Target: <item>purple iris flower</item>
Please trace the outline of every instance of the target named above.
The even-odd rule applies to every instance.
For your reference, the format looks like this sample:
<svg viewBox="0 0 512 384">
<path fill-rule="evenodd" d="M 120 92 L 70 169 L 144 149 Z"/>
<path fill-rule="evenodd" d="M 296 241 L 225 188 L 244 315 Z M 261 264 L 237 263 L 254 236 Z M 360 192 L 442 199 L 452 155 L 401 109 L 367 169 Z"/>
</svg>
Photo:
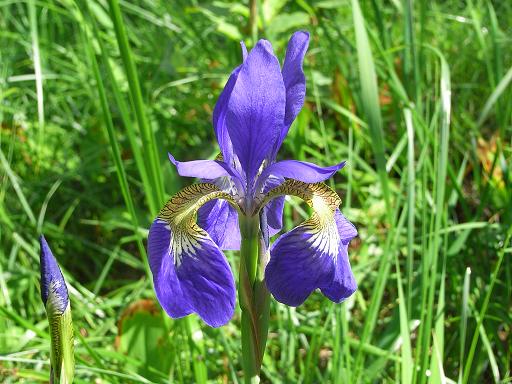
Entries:
<svg viewBox="0 0 512 384">
<path fill-rule="evenodd" d="M 311 163 L 294 160 L 276 161 L 276 155 L 291 125 L 304 104 L 306 85 L 303 69 L 303 61 L 309 42 L 309 33 L 300 31 L 293 34 L 288 44 L 282 68 L 267 40 L 260 40 L 248 54 L 243 44 L 243 63 L 232 72 L 216 104 L 213 115 L 213 125 L 221 153 L 215 160 L 177 161 L 169 154 L 170 159 L 181 176 L 201 178 L 204 182 L 186 187 L 169 200 L 151 226 L 148 241 L 148 252 L 157 298 L 167 313 L 175 319 L 195 312 L 209 325 L 215 327 L 225 324 L 233 316 L 235 301 L 235 286 L 232 272 L 221 250 L 240 248 L 239 215 L 260 216 L 262 237 L 272 236 L 281 230 L 285 195 L 299 196 L 314 209 L 311 218 L 278 238 L 270 249 L 270 258 L 265 271 L 265 279 L 268 289 L 279 302 L 297 307 L 318 287 L 331 301 L 340 302 L 350 296 L 357 287 L 348 259 L 347 248 L 351 239 L 357 235 L 356 229 L 337 209 L 341 201 L 336 193 L 321 182 L 329 178 L 344 166 L 344 162 L 328 167 L 320 167 Z"/>
</svg>

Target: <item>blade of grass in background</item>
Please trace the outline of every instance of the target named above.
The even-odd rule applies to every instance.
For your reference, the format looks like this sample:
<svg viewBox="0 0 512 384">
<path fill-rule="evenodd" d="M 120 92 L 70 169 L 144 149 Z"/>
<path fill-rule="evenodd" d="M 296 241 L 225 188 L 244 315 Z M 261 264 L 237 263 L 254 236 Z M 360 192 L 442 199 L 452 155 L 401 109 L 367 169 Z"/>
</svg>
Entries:
<svg viewBox="0 0 512 384">
<path fill-rule="evenodd" d="M 477 126 L 481 126 L 488 116 L 491 110 L 497 101 L 509 85 L 512 80 L 512 67 L 510 67 L 504 77 L 500 80 L 498 84 L 485 103 L 480 114 L 477 122 Z"/>
<path fill-rule="evenodd" d="M 128 183 L 125 169 L 124 168 L 119 145 L 115 133 L 115 129 L 112 120 L 105 89 L 101 76 L 98 63 L 92 46 L 92 42 L 95 37 L 90 30 L 84 28 L 84 41 L 91 64 L 98 92 L 99 99 L 107 134 L 112 152 L 112 157 L 115 164 L 118 181 L 124 200 L 132 221 L 133 229 L 137 239 L 137 247 L 146 271 L 147 278 L 152 282 L 152 277 L 145 249 L 138 229 L 139 226 L 134 204 Z M 94 24 L 92 28 L 94 31 Z"/>
<path fill-rule="evenodd" d="M 41 60 L 40 54 L 38 24 L 36 3 L 34 0 L 30 0 L 28 3 L 29 18 L 32 43 L 32 51 L 37 99 L 38 125 L 39 132 L 38 137 L 38 146 L 39 150 L 42 150 L 44 137 L 45 125 L 44 100 L 43 83 Z"/>
<path fill-rule="evenodd" d="M 512 236 L 512 225 L 508 230 L 504 241 L 501 247 L 497 253 L 498 258 L 490 279 L 490 281 L 477 319 L 477 324 L 474 332 L 466 361 L 464 367 L 464 372 L 462 382 L 464 384 L 469 382 L 475 352 L 479 336 L 480 328 L 483 323 L 494 287 L 498 278 L 499 272 L 504 259 L 506 249 L 510 244 Z"/>
<path fill-rule="evenodd" d="M 388 225 L 392 225 L 393 217 L 390 194 L 386 169 L 385 151 L 384 146 L 385 141 L 383 132 L 377 81 L 371 50 L 366 30 L 365 23 L 358 0 L 352 0 L 353 21 L 355 30 L 360 84 L 361 84 L 361 100 L 363 111 L 367 121 L 376 164 L 386 208 Z M 378 311 L 390 269 L 390 248 L 385 246 L 386 254 L 380 259 L 377 279 L 361 337 L 361 345 L 368 342 L 375 326 Z M 360 347 L 355 360 L 355 380 L 358 380 L 364 361 L 364 356 Z"/>
<path fill-rule="evenodd" d="M 439 253 L 441 242 L 441 231 L 444 217 L 446 181 L 448 156 L 451 103 L 451 90 L 450 71 L 447 63 L 442 53 L 435 48 L 430 47 L 440 60 L 440 112 L 439 135 L 435 135 L 434 147 L 437 151 L 435 159 L 437 163 L 435 174 L 435 200 L 432 238 L 429 242 L 429 251 L 424 268 L 422 282 L 422 303 L 427 303 L 422 308 L 421 322 L 419 332 L 419 339 L 420 345 L 416 354 L 420 367 L 419 372 L 420 382 L 424 384 L 427 378 L 425 374 L 430 355 L 431 335 L 432 323 L 435 311 L 434 303 L 437 284 L 438 264 Z M 427 290 L 429 297 L 425 296 Z"/>
<path fill-rule="evenodd" d="M 412 310 L 413 284 L 414 276 L 413 272 L 414 264 L 414 247 L 415 225 L 415 208 L 416 204 L 415 197 L 415 160 L 414 137 L 414 128 L 413 126 L 411 110 L 407 108 L 404 111 L 404 118 L 406 127 L 407 137 L 407 193 L 408 218 L 407 229 L 407 261 L 406 265 L 407 299 L 407 318 L 411 320 Z"/>
<path fill-rule="evenodd" d="M 98 35 L 88 32 L 84 42 L 87 47 L 98 89 L 102 111 L 104 115 L 105 124 L 119 180 L 121 190 L 131 217 L 137 239 L 137 244 L 139 252 L 143 260 L 148 280 L 152 282 L 152 275 L 149 266 L 147 255 L 138 230 L 138 222 L 134 204 L 131 195 L 127 179 L 114 129 L 103 82 L 101 77 L 97 60 L 93 50 L 92 43 L 94 37 L 96 41 L 100 41 Z M 197 324 L 197 319 L 187 318 L 180 321 L 188 337 L 190 350 L 198 352 L 198 355 L 204 354 L 204 350 L 202 340 L 202 333 Z M 206 367 L 203 361 L 192 356 L 192 364 L 194 368 L 194 376 L 197 383 L 205 383 L 207 379 Z M 96 31 L 96 27 L 90 16 L 89 18 L 92 31 Z"/>
<path fill-rule="evenodd" d="M 130 97 L 141 135 L 143 144 L 142 152 L 148 169 L 147 174 L 150 175 L 153 185 L 154 200 L 162 204 L 164 203 L 164 192 L 161 174 L 159 158 L 156 144 L 152 129 L 145 108 L 142 96 L 142 92 L 127 36 L 126 31 L 118 1 L 116 0 L 109 0 L 109 7 L 111 14 L 111 18 L 114 25 L 117 41 L 121 54 L 130 92 Z M 156 210 L 150 213 L 156 215 Z"/>
<path fill-rule="evenodd" d="M 404 382 L 413 374 L 412 382 L 455 383 L 461 366 L 467 382 L 506 381 L 512 359 L 505 331 L 512 320 L 506 304 L 512 296 L 511 247 L 506 243 L 502 264 L 494 277 L 498 251 L 511 224 L 510 172 L 512 99 L 510 73 L 512 53 L 508 48 L 511 10 L 505 3 L 481 0 L 459 6 L 450 2 L 405 0 L 357 2 L 376 79 L 373 105 L 379 108 L 385 163 L 392 209 L 389 221 L 375 149 L 367 98 L 362 97 L 361 72 L 356 62 L 359 52 L 353 7 L 339 7 L 339 2 L 257 1 L 257 23 L 250 24 L 250 4 L 221 0 L 214 4 L 154 1 L 118 4 L 129 51 L 138 81 L 147 130 L 161 148 L 154 151 L 159 159 L 168 147 L 180 157 L 202 158 L 216 152 L 210 114 L 229 70 L 239 64 L 239 40 L 251 41 L 253 27 L 272 42 L 281 59 L 289 36 L 295 29 L 308 29 L 312 39 L 304 67 L 308 83 L 307 100 L 283 147 L 283 156 L 323 164 L 348 159 L 348 165 L 333 181 L 344 201 L 342 211 L 356 224 L 359 234 L 348 252 L 360 290 L 344 304 L 334 307 L 319 294 L 313 294 L 302 307 L 291 309 L 272 301 L 271 328 L 261 381 L 272 383 Z M 127 352 L 116 347 L 119 315 L 131 304 L 155 296 L 147 279 L 141 278 L 144 265 L 136 242 L 147 230 L 134 227 L 121 190 L 87 46 L 90 42 L 97 60 L 121 158 L 139 224 L 145 227 L 160 207 L 149 157 L 132 92 L 108 1 L 87 1 L 98 27 L 89 29 L 97 34 L 88 44 L 82 36 L 84 2 L 0 1 L 0 282 L 0 350 L 5 350 L 0 381 L 10 384 L 45 380 L 48 343 L 34 268 L 39 248 L 32 239 L 40 229 L 49 236 L 70 283 L 70 294 L 82 340 L 77 344 L 77 384 L 95 382 L 199 382 L 193 361 L 202 360 L 211 382 L 239 382 L 239 316 L 219 331 L 203 327 L 193 315 L 188 323 L 167 318 L 163 328 L 171 369 L 146 367 L 139 349 Z M 423 42 L 440 49 L 449 65 L 454 94 L 446 177 L 441 181 L 441 126 L 440 61 Z M 285 206 L 285 227 L 289 229 L 308 213 L 294 200 Z M 37 32 L 44 103 L 39 105 L 33 50 L 33 31 Z M 446 187 L 440 230 L 436 229 L 438 188 L 442 181 Z M 461 298 L 468 297 L 467 329 L 463 329 Z M 174 191 L 174 177 L 164 167 L 160 175 Z M 44 105 L 44 140 L 40 139 L 39 106 Z M 466 294 L 464 271 L 471 265 L 471 290 Z M 433 270 L 435 241 L 439 243 L 437 267 Z M 227 254 L 231 265 L 236 264 L 236 254 Z M 392 268 L 381 273 L 384 259 Z M 494 278 L 490 300 L 484 301 Z M 426 355 L 427 359 L 421 373 L 418 366 Z M 475 330 L 478 339 L 470 355 Z M 427 326 L 427 311 L 431 312 L 431 324 Z"/>
<path fill-rule="evenodd" d="M 465 350 L 465 343 L 467 331 L 467 324 L 469 308 L 469 295 L 470 281 L 471 269 L 468 267 L 466 270 L 464 277 L 463 291 L 461 311 L 460 326 L 460 330 L 459 359 L 460 363 L 458 377 L 458 383 L 462 383 L 463 373 L 463 365 Z"/>
</svg>

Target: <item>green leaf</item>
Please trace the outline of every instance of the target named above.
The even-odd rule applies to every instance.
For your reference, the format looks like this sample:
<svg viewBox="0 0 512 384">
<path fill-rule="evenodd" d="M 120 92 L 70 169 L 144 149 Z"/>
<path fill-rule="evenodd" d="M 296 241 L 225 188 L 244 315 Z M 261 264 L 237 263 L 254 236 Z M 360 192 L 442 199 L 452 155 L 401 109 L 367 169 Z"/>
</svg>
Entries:
<svg viewBox="0 0 512 384">
<path fill-rule="evenodd" d="M 160 372 L 168 372 L 174 357 L 169 341 L 168 333 L 162 313 L 152 300 L 144 299 L 133 303 L 124 311 L 118 324 L 118 330 L 117 347 L 120 352 L 127 355 L 133 359 L 143 364 L 129 367 L 135 372 L 153 381 L 161 378 Z"/>
<path fill-rule="evenodd" d="M 48 316 L 50 330 L 51 344 L 51 353 L 50 357 L 51 365 L 51 383 L 69 384 L 73 382 L 74 372 L 74 345 L 73 324 L 69 302 L 66 309 L 62 314 L 57 313 L 53 307 L 56 302 L 49 297 L 46 309 Z"/>
</svg>

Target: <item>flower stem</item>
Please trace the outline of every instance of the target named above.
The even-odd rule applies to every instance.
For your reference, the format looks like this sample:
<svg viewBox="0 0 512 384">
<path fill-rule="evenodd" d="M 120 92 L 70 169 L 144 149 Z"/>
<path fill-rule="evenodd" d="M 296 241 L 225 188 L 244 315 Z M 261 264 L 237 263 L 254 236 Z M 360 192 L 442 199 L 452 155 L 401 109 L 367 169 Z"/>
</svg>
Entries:
<svg viewBox="0 0 512 384">
<path fill-rule="evenodd" d="M 242 313 L 241 321 L 242 343 L 242 361 L 245 383 L 259 383 L 259 378 L 266 342 L 268 331 L 269 305 L 269 294 L 263 279 L 267 254 L 267 250 L 261 240 L 259 216 L 244 216 L 240 215 L 241 243 L 241 255 L 239 280 L 239 301 Z"/>
</svg>

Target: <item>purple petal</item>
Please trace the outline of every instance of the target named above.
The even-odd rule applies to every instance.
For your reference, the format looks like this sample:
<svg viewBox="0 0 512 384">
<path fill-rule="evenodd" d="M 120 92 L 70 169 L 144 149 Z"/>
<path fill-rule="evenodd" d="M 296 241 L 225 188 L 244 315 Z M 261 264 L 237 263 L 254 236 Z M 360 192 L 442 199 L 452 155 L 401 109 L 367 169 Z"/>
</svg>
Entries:
<svg viewBox="0 0 512 384">
<path fill-rule="evenodd" d="M 350 297 L 357 289 L 357 284 L 353 275 L 348 258 L 348 245 L 351 239 L 357 236 L 357 231 L 353 224 L 344 217 L 339 210 L 337 210 L 335 216 L 336 223 L 341 240 L 337 261 L 335 265 L 335 273 L 332 282 L 328 285 L 321 288 L 322 293 L 332 301 L 338 303 Z"/>
<path fill-rule="evenodd" d="M 227 250 L 239 250 L 241 240 L 238 219 L 238 213 L 230 204 L 223 200 L 213 200 L 203 205 L 198 212 L 198 225 L 208 233 L 214 242 L 218 245 L 220 249 Z"/>
<path fill-rule="evenodd" d="M 344 167 L 345 161 L 333 166 L 325 167 L 320 167 L 312 163 L 293 160 L 284 160 L 272 164 L 265 169 L 260 177 L 261 179 L 265 180 L 270 174 L 276 177 L 296 179 L 306 183 L 315 183 L 323 181 L 331 177 L 339 170 Z"/>
<path fill-rule="evenodd" d="M 248 53 L 247 47 L 246 46 L 244 42 L 245 41 L 241 41 L 240 43 L 242 51 L 242 55 L 243 61 L 245 61 L 247 57 Z"/>
<path fill-rule="evenodd" d="M 305 31 L 299 31 L 294 33 L 290 39 L 287 47 L 286 54 L 282 70 L 282 74 L 286 90 L 286 104 L 284 124 L 276 146 L 278 149 L 286 136 L 290 126 L 302 108 L 304 103 L 306 91 L 306 82 L 303 67 L 303 62 L 309 43 L 309 33 Z"/>
<path fill-rule="evenodd" d="M 270 201 L 264 208 L 266 216 L 266 220 L 268 227 L 269 236 L 273 236 L 281 230 L 283 225 L 283 217 L 284 203 L 285 199 L 283 195 Z M 266 194 L 270 190 L 280 185 L 285 180 L 281 177 L 272 177 L 274 176 L 266 178 L 265 183 L 263 190 L 263 194 Z"/>
<path fill-rule="evenodd" d="M 237 81 L 241 66 L 234 69 L 218 99 L 213 112 L 213 125 L 216 137 L 223 156 L 226 163 L 230 164 L 233 154 L 232 143 L 226 127 L 226 113 L 228 108 L 228 104 L 234 87 Z"/>
<path fill-rule="evenodd" d="M 169 160 L 175 165 L 179 175 L 185 177 L 193 177 L 207 179 L 215 179 L 221 177 L 230 176 L 231 174 L 230 170 L 226 164 L 222 162 L 214 160 L 198 160 L 183 162 L 177 161 L 169 152 L 168 154 Z"/>
<path fill-rule="evenodd" d="M 40 243 L 40 266 L 41 280 L 40 278 L 41 296 L 42 300 L 45 305 L 45 307 L 50 295 L 55 294 L 57 307 L 56 308 L 60 313 L 64 312 L 69 301 L 68 292 L 64 278 L 55 258 L 46 240 L 42 234 L 39 239 Z"/>
<path fill-rule="evenodd" d="M 308 226 L 303 225 L 297 227 L 283 235 L 275 242 L 271 250 L 271 257 L 265 271 L 265 276 L 267 287 L 277 301 L 292 306 L 301 305 L 311 293 L 325 281 L 331 281 L 334 273 L 334 255 L 328 253 L 329 249 L 325 250 L 318 246 L 326 243 L 326 241 L 320 241 L 318 232 L 310 232 Z"/>
<path fill-rule="evenodd" d="M 283 226 L 283 217 L 284 205 L 285 197 L 277 197 L 265 206 L 266 216 L 267 222 L 269 229 L 269 236 L 273 236 L 281 230 Z"/>
<path fill-rule="evenodd" d="M 207 324 L 213 327 L 221 326 L 228 322 L 234 313 L 235 295 L 235 289 L 233 277 L 229 266 L 220 250 L 204 231 L 194 227 L 192 232 L 184 228 L 173 235 L 166 222 L 156 218 L 150 229 L 148 243 L 149 262 L 153 277 L 157 297 L 164 310 L 173 318 L 183 317 L 193 312 L 197 313 Z"/>
<path fill-rule="evenodd" d="M 260 40 L 248 55 L 239 73 L 238 78 L 231 94 L 226 117 L 227 129 L 233 145 L 233 149 L 237 156 L 248 180 L 252 180 L 257 174 L 262 162 L 271 151 L 278 136 L 284 120 L 285 106 L 285 89 L 278 60 L 274 55 L 270 43 L 264 40 Z"/>
<path fill-rule="evenodd" d="M 346 250 L 355 228 L 345 219 L 337 212 L 329 222 L 325 222 L 320 227 L 318 217 L 310 219 L 280 237 L 274 244 L 271 250 L 271 257 L 265 271 L 265 278 L 268 289 L 279 302 L 292 306 L 297 306 L 303 303 L 306 299 L 315 289 L 320 288 L 329 299 L 338 302 L 350 296 L 357 288 L 348 261 Z"/>
</svg>

